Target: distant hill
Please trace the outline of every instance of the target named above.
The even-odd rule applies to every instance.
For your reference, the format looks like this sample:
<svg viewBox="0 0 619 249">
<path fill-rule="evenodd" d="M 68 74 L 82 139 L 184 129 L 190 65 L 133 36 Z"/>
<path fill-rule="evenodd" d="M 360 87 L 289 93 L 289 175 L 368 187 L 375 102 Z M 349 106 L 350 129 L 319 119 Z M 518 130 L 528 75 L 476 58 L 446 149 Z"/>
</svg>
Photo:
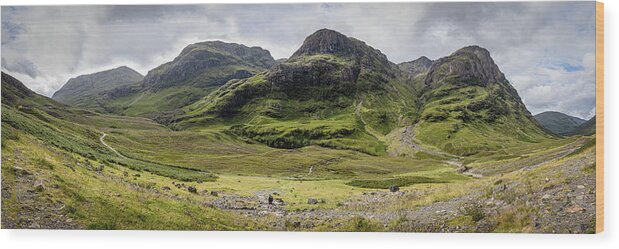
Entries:
<svg viewBox="0 0 619 249">
<path fill-rule="evenodd" d="M 595 116 L 581 124 L 568 133 L 568 135 L 583 135 L 587 136 L 594 135 L 596 132 L 596 116 Z"/>
<path fill-rule="evenodd" d="M 105 92 L 120 87 L 138 83 L 143 79 L 143 75 L 130 68 L 125 66 L 120 67 L 91 74 L 78 76 L 79 77 L 72 78 L 60 89 L 53 94 L 52 99 L 72 106 L 101 110 L 100 102 Z"/>
<path fill-rule="evenodd" d="M 535 115 L 534 117 L 542 126 L 555 134 L 560 135 L 568 135 L 573 131 L 580 125 L 586 122 L 586 120 L 576 117 L 571 116 L 563 113 L 552 111 L 548 111 Z"/>
</svg>

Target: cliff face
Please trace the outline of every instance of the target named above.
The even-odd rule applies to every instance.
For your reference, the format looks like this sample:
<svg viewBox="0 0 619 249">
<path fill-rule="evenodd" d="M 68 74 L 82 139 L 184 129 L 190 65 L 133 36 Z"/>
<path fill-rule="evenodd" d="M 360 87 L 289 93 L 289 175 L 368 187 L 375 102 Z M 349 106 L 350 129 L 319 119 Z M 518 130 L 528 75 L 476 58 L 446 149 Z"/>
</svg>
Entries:
<svg viewBox="0 0 619 249">
<path fill-rule="evenodd" d="M 461 81 L 485 86 L 489 83 L 502 82 L 506 81 L 504 74 L 499 69 L 491 57 L 489 51 L 478 46 L 470 46 L 458 50 L 449 56 L 438 59 L 429 69 L 425 82 L 428 86 L 434 84 L 447 77 L 452 77 Z"/>
</svg>

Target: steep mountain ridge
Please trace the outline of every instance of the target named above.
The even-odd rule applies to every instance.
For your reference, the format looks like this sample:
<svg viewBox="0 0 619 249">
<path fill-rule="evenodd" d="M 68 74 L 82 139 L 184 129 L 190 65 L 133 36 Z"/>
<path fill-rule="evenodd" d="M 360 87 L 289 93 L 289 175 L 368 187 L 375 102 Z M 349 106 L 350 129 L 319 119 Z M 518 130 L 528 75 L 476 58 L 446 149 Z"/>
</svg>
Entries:
<svg viewBox="0 0 619 249">
<path fill-rule="evenodd" d="M 424 80 L 425 85 L 422 96 L 423 108 L 417 127 L 420 141 L 436 146 L 453 154 L 466 155 L 491 150 L 498 150 L 510 143 L 529 142 L 536 142 L 549 138 L 548 134 L 539 126 L 525 106 L 514 87 L 509 83 L 491 57 L 489 51 L 478 46 L 469 46 L 458 50 L 448 56 L 436 60 L 430 67 Z"/>
</svg>

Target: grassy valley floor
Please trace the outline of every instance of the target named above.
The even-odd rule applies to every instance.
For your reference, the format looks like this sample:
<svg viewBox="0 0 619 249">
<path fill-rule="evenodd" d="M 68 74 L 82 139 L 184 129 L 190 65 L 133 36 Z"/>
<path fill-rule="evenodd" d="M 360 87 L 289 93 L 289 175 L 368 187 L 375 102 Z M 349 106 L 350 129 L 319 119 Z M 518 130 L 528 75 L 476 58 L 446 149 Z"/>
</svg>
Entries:
<svg viewBox="0 0 619 249">
<path fill-rule="evenodd" d="M 145 119 L 104 116 L 96 116 L 81 122 L 100 133 L 100 139 L 127 160 L 112 160 L 100 161 L 51 146 L 26 133 L 21 133 L 14 139 L 2 139 L 2 228 L 102 229 L 251 230 L 328 231 L 493 232 L 526 232 L 581 233 L 594 232 L 595 174 L 595 137 L 578 137 L 557 139 L 464 157 L 453 157 L 429 147 L 421 147 L 410 140 L 396 143 L 405 154 L 375 156 L 349 150 L 338 150 L 312 146 L 296 149 L 277 149 L 241 140 L 229 135 L 218 127 L 196 131 L 173 131 Z M 208 174 L 212 177 L 183 181 L 174 170 Z M 131 162 L 167 167 L 167 171 L 150 171 L 130 166 Z M 400 186 L 399 191 L 391 193 L 388 188 L 393 185 Z"/>
</svg>

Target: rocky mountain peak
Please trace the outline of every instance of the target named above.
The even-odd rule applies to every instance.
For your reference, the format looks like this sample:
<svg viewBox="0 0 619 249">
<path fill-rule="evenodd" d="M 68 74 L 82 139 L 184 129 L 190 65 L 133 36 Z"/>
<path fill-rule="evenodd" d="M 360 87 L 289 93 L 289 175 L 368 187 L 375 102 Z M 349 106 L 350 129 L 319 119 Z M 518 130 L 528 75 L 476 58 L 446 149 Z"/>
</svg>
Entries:
<svg viewBox="0 0 619 249">
<path fill-rule="evenodd" d="M 432 64 L 433 61 L 428 58 L 424 56 L 421 56 L 421 57 L 415 60 L 398 64 L 398 67 L 403 71 L 409 75 L 410 77 L 414 77 L 428 70 Z"/>
<path fill-rule="evenodd" d="M 300 48 L 294 53 L 292 57 L 296 57 L 304 55 L 327 54 L 333 54 L 346 55 L 355 54 L 357 51 L 357 44 L 350 38 L 336 31 L 327 29 L 320 29 L 307 37 Z"/>
<path fill-rule="evenodd" d="M 425 83 L 428 85 L 435 83 L 447 77 L 454 77 L 464 82 L 467 82 L 485 86 L 490 83 L 497 83 L 507 81 L 504 75 L 500 70 L 491 57 L 489 51 L 479 46 L 469 46 L 460 49 L 448 56 L 435 61 L 429 69 Z"/>
<path fill-rule="evenodd" d="M 383 73 L 394 74 L 395 64 L 391 63 L 381 51 L 370 46 L 362 41 L 345 35 L 336 31 L 327 29 L 320 29 L 307 37 L 300 48 L 290 57 L 289 61 L 294 61 L 305 56 L 309 56 L 323 54 L 328 54 L 336 56 L 352 62 L 359 70 L 371 70 Z"/>
</svg>

